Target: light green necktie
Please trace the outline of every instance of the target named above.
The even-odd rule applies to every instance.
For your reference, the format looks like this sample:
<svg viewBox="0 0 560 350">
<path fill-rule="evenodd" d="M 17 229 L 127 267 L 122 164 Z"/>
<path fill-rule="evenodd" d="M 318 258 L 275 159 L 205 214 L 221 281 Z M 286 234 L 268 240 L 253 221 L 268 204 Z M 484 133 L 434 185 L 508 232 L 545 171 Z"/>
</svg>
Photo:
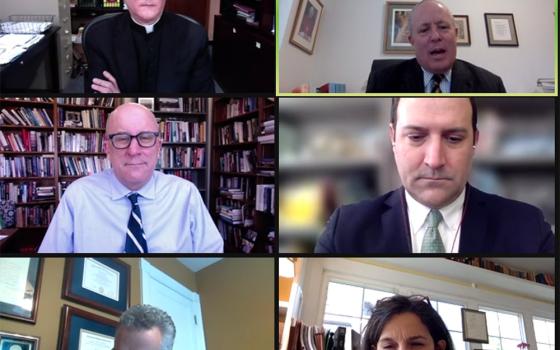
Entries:
<svg viewBox="0 0 560 350">
<path fill-rule="evenodd" d="M 421 248 L 421 253 L 445 253 L 445 249 L 438 229 L 438 225 L 443 219 L 442 215 L 438 210 L 432 209 L 429 213 L 427 217 L 427 229 L 425 234 L 423 240 Z"/>
</svg>

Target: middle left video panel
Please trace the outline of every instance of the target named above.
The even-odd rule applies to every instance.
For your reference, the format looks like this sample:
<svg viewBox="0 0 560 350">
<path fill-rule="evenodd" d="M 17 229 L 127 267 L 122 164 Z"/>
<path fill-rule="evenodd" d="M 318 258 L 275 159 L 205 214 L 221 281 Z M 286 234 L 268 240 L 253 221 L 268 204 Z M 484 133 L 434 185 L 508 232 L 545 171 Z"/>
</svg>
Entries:
<svg viewBox="0 0 560 350">
<path fill-rule="evenodd" d="M 112 97 L 10 97 L 0 99 L 0 200 L 6 200 L 16 214 L 3 225 L 11 229 L 0 250 L 15 253 L 270 253 L 276 252 L 276 184 L 275 99 L 263 97 L 215 98 L 157 97 L 118 98 Z"/>
</svg>

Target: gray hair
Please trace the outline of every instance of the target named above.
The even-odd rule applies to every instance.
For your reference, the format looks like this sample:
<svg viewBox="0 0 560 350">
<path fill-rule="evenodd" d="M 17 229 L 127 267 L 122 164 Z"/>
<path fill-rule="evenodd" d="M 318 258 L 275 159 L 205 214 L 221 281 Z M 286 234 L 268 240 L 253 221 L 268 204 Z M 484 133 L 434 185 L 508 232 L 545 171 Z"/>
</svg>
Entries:
<svg viewBox="0 0 560 350">
<path fill-rule="evenodd" d="M 161 350 L 172 350 L 176 331 L 174 323 L 171 317 L 164 311 L 150 305 L 144 304 L 146 305 L 136 305 L 129 308 L 129 309 L 122 313 L 118 327 L 124 327 L 135 330 L 148 330 L 157 327 L 160 331 L 162 335 L 162 339 Z"/>
</svg>

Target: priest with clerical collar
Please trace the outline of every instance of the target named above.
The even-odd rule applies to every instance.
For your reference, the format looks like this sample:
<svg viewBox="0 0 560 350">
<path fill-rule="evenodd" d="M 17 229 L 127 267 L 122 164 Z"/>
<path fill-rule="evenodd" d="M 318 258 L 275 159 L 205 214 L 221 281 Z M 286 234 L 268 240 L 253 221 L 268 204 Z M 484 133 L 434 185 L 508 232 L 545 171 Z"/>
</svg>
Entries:
<svg viewBox="0 0 560 350">
<path fill-rule="evenodd" d="M 88 63 L 88 68 L 84 80 L 86 92 L 114 93 L 143 93 L 147 92 L 174 93 L 214 93 L 211 62 L 208 47 L 208 41 L 205 29 L 190 18 L 164 11 L 166 0 L 124 0 L 129 11 L 110 16 L 103 16 L 92 21 L 84 32 L 83 43 Z"/>
</svg>

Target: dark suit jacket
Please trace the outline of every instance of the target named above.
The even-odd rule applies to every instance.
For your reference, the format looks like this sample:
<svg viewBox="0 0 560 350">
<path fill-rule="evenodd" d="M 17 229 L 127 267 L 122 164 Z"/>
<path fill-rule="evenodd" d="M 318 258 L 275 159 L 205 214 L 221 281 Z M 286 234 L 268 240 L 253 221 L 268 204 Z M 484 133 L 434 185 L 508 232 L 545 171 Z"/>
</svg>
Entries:
<svg viewBox="0 0 560 350">
<path fill-rule="evenodd" d="M 467 184 L 467 189 L 465 215 L 462 222 L 459 246 L 459 253 L 486 254 L 517 254 L 554 253 L 555 239 L 550 226 L 546 223 L 540 210 L 528 204 L 485 193 Z M 372 253 L 393 254 L 411 253 L 411 237 L 409 233 L 408 220 L 405 207 L 402 203 L 403 187 L 372 200 L 366 201 L 338 208 L 332 215 L 315 248 L 315 253 L 348 253 L 355 254 Z"/>
<path fill-rule="evenodd" d="M 214 93 L 211 62 L 208 50 L 208 42 L 206 33 L 203 27 L 181 16 L 170 13 L 164 12 L 160 20 L 161 24 L 162 36 L 160 47 L 158 76 L 156 85 L 158 93 L 183 93 L 187 92 L 202 93 Z M 84 47 L 88 63 L 88 69 L 84 81 L 86 92 L 92 92 L 91 85 L 93 77 L 104 79 L 102 73 L 105 69 L 116 78 L 120 91 L 125 93 L 136 92 L 149 92 L 140 90 L 139 65 L 133 41 L 130 14 L 126 12 L 100 21 L 90 23 L 84 34 Z"/>
<path fill-rule="evenodd" d="M 378 72 L 372 72 L 373 78 L 369 79 L 366 92 L 373 92 L 386 93 L 401 92 L 405 93 L 424 92 L 423 71 L 415 58 L 390 66 Z M 456 60 L 452 68 L 451 83 L 451 93 L 488 93 L 492 92 L 505 93 L 505 88 L 500 77 L 486 70 L 462 60 Z"/>
</svg>

